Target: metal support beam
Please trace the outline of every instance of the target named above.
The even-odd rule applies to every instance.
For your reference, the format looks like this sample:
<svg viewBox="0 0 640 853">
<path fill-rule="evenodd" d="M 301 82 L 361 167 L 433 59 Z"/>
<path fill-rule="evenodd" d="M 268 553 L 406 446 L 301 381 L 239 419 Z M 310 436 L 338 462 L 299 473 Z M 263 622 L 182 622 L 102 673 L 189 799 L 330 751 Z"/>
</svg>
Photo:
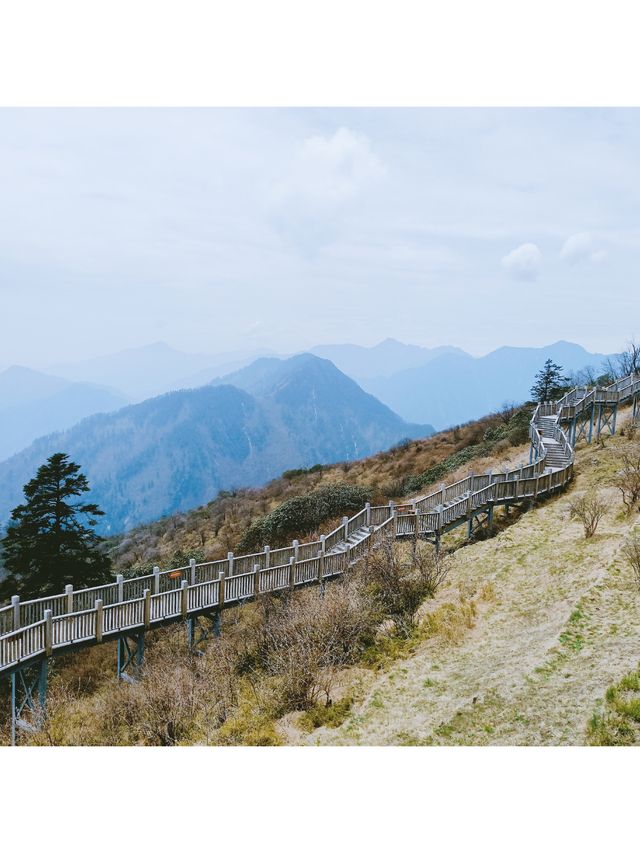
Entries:
<svg viewBox="0 0 640 853">
<path fill-rule="evenodd" d="M 196 616 L 190 617 L 187 621 L 187 636 L 189 647 L 193 653 L 201 655 L 204 654 L 207 642 L 210 638 L 217 638 L 221 636 L 221 614 L 220 609 Z"/>
<path fill-rule="evenodd" d="M 135 681 L 139 678 L 144 658 L 145 634 L 144 630 L 140 632 L 119 636 L 117 646 L 117 676 L 119 680 L 123 680 L 130 683 Z"/>
<path fill-rule="evenodd" d="M 48 677 L 48 658 L 41 661 L 26 665 L 11 674 L 11 745 L 16 746 L 18 730 L 37 731 L 41 729 L 44 719 L 46 707 L 46 697 Z"/>
<path fill-rule="evenodd" d="M 609 403 L 600 405 L 600 414 L 598 426 L 598 437 L 604 429 L 608 428 L 610 434 L 615 435 L 617 415 L 617 403 Z"/>
</svg>

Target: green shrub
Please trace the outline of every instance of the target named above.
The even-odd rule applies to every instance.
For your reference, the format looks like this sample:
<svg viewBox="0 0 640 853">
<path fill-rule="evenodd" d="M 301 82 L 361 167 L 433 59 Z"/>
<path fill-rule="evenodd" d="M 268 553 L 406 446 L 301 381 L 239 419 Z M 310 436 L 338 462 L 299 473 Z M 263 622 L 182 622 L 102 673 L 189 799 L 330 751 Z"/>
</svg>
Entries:
<svg viewBox="0 0 640 853">
<path fill-rule="evenodd" d="M 344 484 L 338 484 L 320 488 L 308 494 L 291 498 L 281 504 L 270 513 L 252 524 L 238 544 L 238 549 L 245 552 L 259 548 L 267 543 L 273 546 L 283 545 L 295 536 L 305 536 L 317 529 L 322 523 L 342 514 L 347 514 L 359 511 L 370 498 L 370 490 L 359 486 Z"/>
</svg>

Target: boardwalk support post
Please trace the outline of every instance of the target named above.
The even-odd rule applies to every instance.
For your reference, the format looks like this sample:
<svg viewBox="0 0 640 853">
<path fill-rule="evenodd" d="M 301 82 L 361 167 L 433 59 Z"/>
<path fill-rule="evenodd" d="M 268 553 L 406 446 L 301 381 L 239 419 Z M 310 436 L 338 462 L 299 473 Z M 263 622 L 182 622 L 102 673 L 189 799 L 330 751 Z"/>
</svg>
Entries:
<svg viewBox="0 0 640 853">
<path fill-rule="evenodd" d="M 27 664 L 11 674 L 11 745 L 16 746 L 18 729 L 33 732 L 40 730 L 44 721 L 48 676 L 48 660 L 46 657 L 39 662 Z"/>
<path fill-rule="evenodd" d="M 104 618 L 103 603 L 102 599 L 98 599 L 95 603 L 96 613 L 96 642 L 101 643 L 103 639 Z"/>
<path fill-rule="evenodd" d="M 145 635 L 145 629 L 150 627 L 151 621 L 151 592 L 146 588 L 143 592 L 143 622 L 144 628 L 125 633 L 118 637 L 117 650 L 117 678 L 131 683 L 135 681 L 139 675 L 144 659 Z"/>
<path fill-rule="evenodd" d="M 181 585 L 181 617 L 185 620 L 188 616 L 188 597 L 189 593 L 188 591 L 189 585 L 187 580 L 182 580 Z"/>
</svg>

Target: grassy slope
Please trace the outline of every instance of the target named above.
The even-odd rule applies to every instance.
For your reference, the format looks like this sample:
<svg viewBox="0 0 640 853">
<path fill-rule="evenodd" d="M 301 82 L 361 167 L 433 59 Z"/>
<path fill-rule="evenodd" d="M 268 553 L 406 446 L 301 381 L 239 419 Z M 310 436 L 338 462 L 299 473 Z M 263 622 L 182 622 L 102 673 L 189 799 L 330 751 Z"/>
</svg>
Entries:
<svg viewBox="0 0 640 853">
<path fill-rule="evenodd" d="M 262 488 L 239 490 L 232 495 L 223 496 L 200 508 L 184 514 L 178 514 L 139 528 L 111 541 L 114 568 L 118 571 L 136 570 L 156 564 L 165 565 L 171 560 L 183 561 L 190 556 L 210 560 L 224 558 L 229 550 L 237 551 L 239 542 L 251 524 L 287 499 L 308 493 L 317 488 L 344 482 L 371 489 L 373 503 L 386 503 L 391 499 L 400 500 L 409 478 L 419 475 L 456 453 L 482 443 L 487 430 L 505 429 L 505 425 L 499 416 L 495 415 L 438 434 L 430 438 L 415 441 L 355 462 L 325 466 L 321 471 L 304 473 L 291 479 L 280 477 Z M 452 482 L 472 469 L 477 472 L 523 462 L 527 456 L 523 447 L 515 449 L 505 441 L 491 448 L 490 454 L 437 479 Z M 328 532 L 336 525 L 328 523 L 316 532 Z M 429 492 L 433 487 L 418 488 L 419 493 Z M 314 535 L 306 538 L 299 536 L 301 542 L 313 539 Z"/>
<path fill-rule="evenodd" d="M 409 659 L 397 662 L 372 680 L 355 673 L 363 694 L 347 720 L 337 729 L 320 729 L 304 736 L 288 725 L 286 732 L 291 743 L 350 744 L 509 744 L 514 745 L 581 744 L 587 742 L 589 719 L 603 709 L 606 689 L 637 665 L 640 598 L 619 552 L 625 535 L 638 523 L 638 515 L 624 516 L 618 492 L 605 484 L 616 469 L 614 449 L 628 442 L 625 437 L 605 438 L 605 448 L 592 445 L 578 450 L 576 479 L 569 491 L 522 516 L 516 523 L 493 538 L 456 551 L 447 586 L 425 610 L 427 637 Z M 569 505 L 573 498 L 593 484 L 606 493 L 613 505 L 592 541 L 585 541 L 580 524 L 569 519 Z"/>
</svg>

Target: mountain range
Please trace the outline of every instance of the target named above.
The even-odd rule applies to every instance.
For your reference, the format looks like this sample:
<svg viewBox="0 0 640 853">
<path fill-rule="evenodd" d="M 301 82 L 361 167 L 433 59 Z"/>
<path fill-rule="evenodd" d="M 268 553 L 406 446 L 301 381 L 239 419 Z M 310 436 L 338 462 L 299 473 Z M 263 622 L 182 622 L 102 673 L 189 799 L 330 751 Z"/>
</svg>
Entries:
<svg viewBox="0 0 640 853">
<path fill-rule="evenodd" d="M 352 344 L 332 345 L 321 345 L 310 348 L 309 352 L 323 358 L 329 359 L 342 371 L 358 381 L 388 377 L 400 371 L 423 366 L 441 356 L 458 354 L 467 355 L 462 349 L 452 346 L 442 346 L 430 348 L 403 343 L 389 337 L 375 346 L 367 347 Z"/>
<path fill-rule="evenodd" d="M 127 404 L 127 397 L 114 389 L 87 382 L 74 382 L 19 366 L 12 366 L 0 373 L 0 460 L 7 458 L 30 444 L 36 438 L 50 432 L 67 428 L 89 415 L 99 412 L 111 412 Z"/>
<path fill-rule="evenodd" d="M 118 389 L 132 401 L 137 402 L 169 391 L 202 386 L 216 377 L 240 368 L 261 356 L 274 354 L 268 350 L 260 350 L 218 353 L 214 355 L 182 352 L 162 342 L 128 349 L 83 361 L 53 365 L 50 370 L 56 375 L 75 382 L 96 382 Z"/>
<path fill-rule="evenodd" d="M 462 351 L 443 353 L 420 365 L 397 371 L 389 375 L 362 377 L 360 385 L 405 418 L 420 421 L 426 418 L 437 430 L 477 418 L 497 409 L 506 402 L 522 402 L 528 399 L 535 374 L 548 357 L 560 364 L 565 372 L 576 371 L 590 365 L 598 368 L 607 356 L 589 352 L 579 345 L 564 341 L 559 341 L 548 346 L 538 348 L 502 347 L 480 358 L 476 358 Z"/>
<path fill-rule="evenodd" d="M 43 437 L 0 465 L 0 524 L 6 523 L 11 509 L 22 501 L 22 487 L 53 452 L 64 452 L 81 465 L 89 480 L 92 497 L 106 513 L 100 532 L 115 533 L 168 514 L 201 505 L 224 489 L 259 485 L 282 473 L 284 469 L 359 458 L 387 448 L 400 440 L 433 434 L 432 426 L 407 423 L 365 391 L 328 361 L 307 353 L 286 359 L 264 358 L 212 384 L 193 390 L 176 391 L 106 414 L 93 415 L 66 431 Z"/>
</svg>

